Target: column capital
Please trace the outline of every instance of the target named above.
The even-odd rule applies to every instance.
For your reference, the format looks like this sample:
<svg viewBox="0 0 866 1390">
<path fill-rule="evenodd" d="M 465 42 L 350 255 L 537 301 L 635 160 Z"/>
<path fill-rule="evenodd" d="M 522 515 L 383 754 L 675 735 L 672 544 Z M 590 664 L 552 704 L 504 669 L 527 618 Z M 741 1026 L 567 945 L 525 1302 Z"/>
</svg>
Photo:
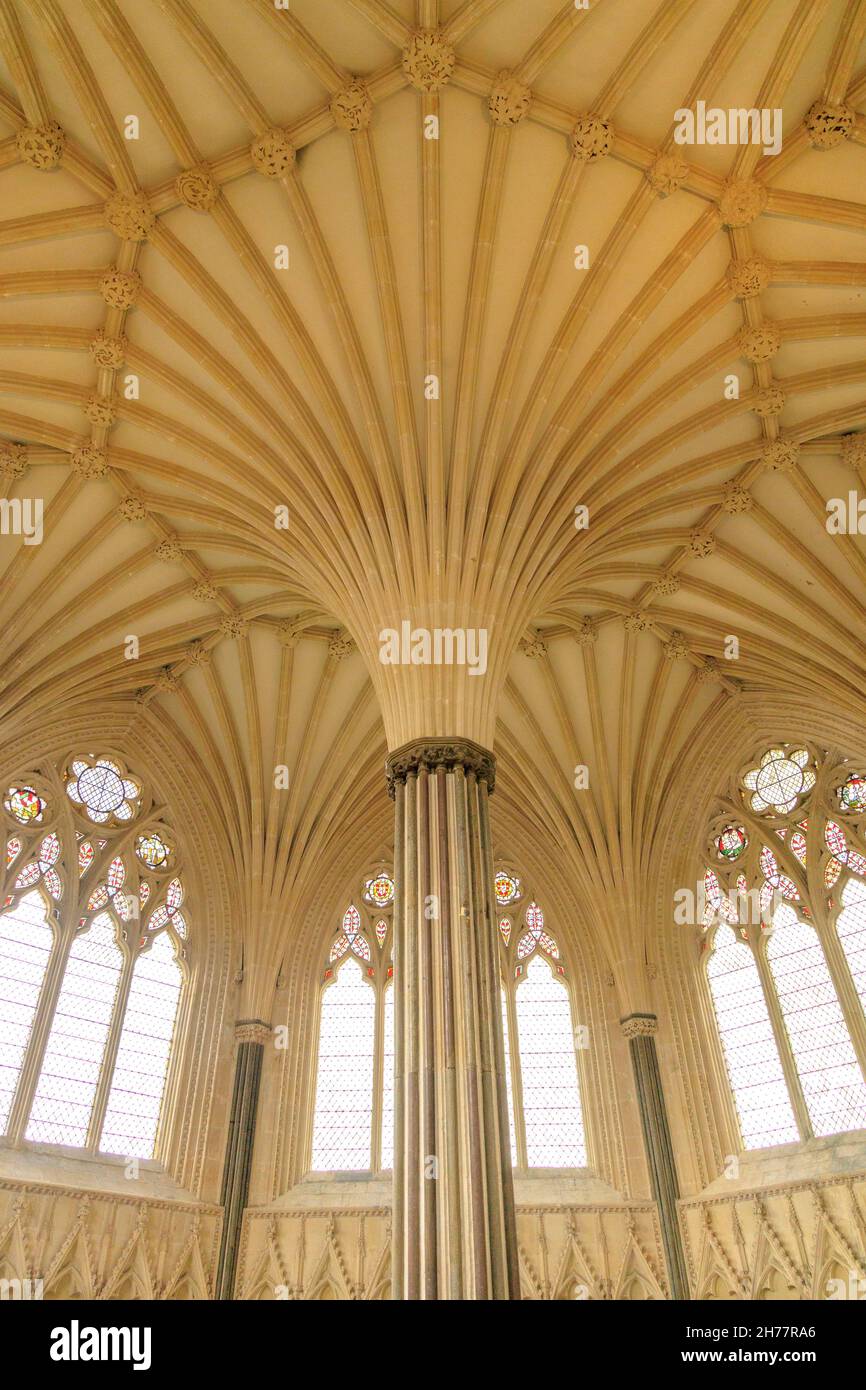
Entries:
<svg viewBox="0 0 866 1390">
<path fill-rule="evenodd" d="M 388 755 L 385 764 L 389 796 L 394 800 L 396 783 L 406 783 L 408 776 L 422 769 L 433 771 L 441 767 L 449 771 L 461 768 L 468 773 L 473 773 L 478 781 L 486 781 L 489 793 L 494 791 L 496 759 L 491 752 L 473 741 L 463 738 L 431 737 L 415 740 L 403 745 Z"/>
<path fill-rule="evenodd" d="M 634 1013 L 619 1020 L 623 1036 L 629 1040 L 638 1036 L 655 1036 L 658 1031 L 658 1020 L 656 1015 L 647 1013 Z"/>
<path fill-rule="evenodd" d="M 273 1029 L 271 1025 L 259 1019 L 245 1019 L 236 1021 L 234 1033 L 235 1040 L 239 1042 L 254 1042 L 260 1044 L 266 1044 L 271 1038 L 273 1034 Z"/>
</svg>

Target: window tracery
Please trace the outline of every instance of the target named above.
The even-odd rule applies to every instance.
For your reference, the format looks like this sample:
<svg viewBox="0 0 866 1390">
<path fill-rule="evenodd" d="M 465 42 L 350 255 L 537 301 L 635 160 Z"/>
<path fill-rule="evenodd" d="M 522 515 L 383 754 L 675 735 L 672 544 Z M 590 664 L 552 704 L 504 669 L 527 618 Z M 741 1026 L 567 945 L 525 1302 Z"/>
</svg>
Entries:
<svg viewBox="0 0 866 1390">
<path fill-rule="evenodd" d="M 358 897 L 346 906 L 327 949 L 322 982 L 309 1166 L 314 1171 L 383 1171 L 392 1167 L 394 1134 L 394 1006 L 392 948 L 394 881 L 385 870 L 360 879 Z M 518 875 L 502 869 L 494 876 L 497 906 L 508 911 L 499 921 L 506 1075 L 512 1163 L 522 1167 L 574 1168 L 587 1164 L 577 1056 L 581 1029 L 574 1026 L 565 961 L 556 937 L 549 931 L 541 905 L 527 894 Z"/>
<path fill-rule="evenodd" d="M 186 968 L 187 936 L 183 881 L 176 842 L 144 786 L 114 754 L 82 754 L 10 785 L 2 801 L 7 833 L 7 864 L 0 902 L 0 1132 L 34 1142 L 66 1145 L 130 1157 L 153 1157 Z"/>
<path fill-rule="evenodd" d="M 347 905 L 328 946 L 322 978 L 310 1160 L 312 1171 L 379 1171 L 391 1168 L 393 1160 L 393 1095 L 394 1039 L 392 938 L 395 883 L 388 872 L 381 868 L 360 878 L 356 899 Z"/>
<path fill-rule="evenodd" d="M 778 744 L 764 750 L 737 774 L 711 820 L 700 923 L 710 991 L 744 1147 L 754 1148 L 866 1127 L 866 812 L 866 777 L 862 768 L 836 754 L 799 745 Z"/>
<path fill-rule="evenodd" d="M 494 882 L 497 906 L 509 910 L 499 921 L 500 959 L 503 980 L 502 999 L 509 1123 L 513 1164 L 522 1167 L 577 1168 L 586 1166 L 587 1159 L 577 1055 L 583 1030 L 575 1025 L 565 963 L 557 938 L 548 930 L 542 906 L 525 891 L 518 876 L 506 868 L 498 870 Z"/>
</svg>

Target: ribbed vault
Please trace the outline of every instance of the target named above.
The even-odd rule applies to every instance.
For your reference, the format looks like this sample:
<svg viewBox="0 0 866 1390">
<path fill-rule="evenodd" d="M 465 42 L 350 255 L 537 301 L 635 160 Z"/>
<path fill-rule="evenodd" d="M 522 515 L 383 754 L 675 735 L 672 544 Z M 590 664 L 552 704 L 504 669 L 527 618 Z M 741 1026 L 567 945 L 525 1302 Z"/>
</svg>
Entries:
<svg viewBox="0 0 866 1390">
<path fill-rule="evenodd" d="M 865 557 L 861 536 L 827 534 L 825 502 L 866 482 L 864 312 L 866 0 L 595 0 L 588 12 L 562 0 L 294 0 L 286 11 L 265 0 L 147 0 L 129 13 L 113 0 L 0 0 L 0 169 L 8 217 L 0 223 L 0 425 L 7 496 L 46 499 L 42 545 L 12 543 L 2 580 L 0 708 L 10 734 L 62 711 L 128 705 L 130 741 L 142 723 L 181 741 L 214 802 L 242 886 L 244 1008 L 264 1013 L 289 940 L 326 883 L 383 848 L 390 816 L 380 773 L 385 748 L 420 734 L 464 734 L 496 748 L 501 768 L 494 810 L 499 849 L 525 842 L 579 885 L 614 973 L 632 972 L 622 1003 L 641 1004 L 647 922 L 641 906 L 661 808 L 704 719 L 775 692 L 862 718 Z M 756 146 L 674 145 L 673 112 L 697 101 L 784 110 L 783 153 L 769 158 Z M 412 626 L 486 627 L 491 644 L 486 676 L 446 667 L 384 667 L 378 660 L 380 630 Z M 575 766 L 589 768 L 588 788 L 574 788 Z"/>
</svg>

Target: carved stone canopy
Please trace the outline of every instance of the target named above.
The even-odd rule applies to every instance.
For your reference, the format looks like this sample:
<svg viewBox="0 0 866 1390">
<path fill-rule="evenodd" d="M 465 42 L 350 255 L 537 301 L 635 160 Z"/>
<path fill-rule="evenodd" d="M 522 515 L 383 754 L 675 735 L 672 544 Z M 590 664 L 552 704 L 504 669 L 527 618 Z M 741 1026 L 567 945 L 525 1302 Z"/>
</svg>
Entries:
<svg viewBox="0 0 866 1390">
<path fill-rule="evenodd" d="M 386 773 L 389 796 L 394 800 L 396 783 L 405 783 L 410 775 L 417 774 L 422 768 L 432 772 L 441 767 L 450 772 L 460 768 L 487 783 L 489 793 L 493 793 L 495 781 L 495 757 L 491 752 L 471 740 L 430 737 L 405 744 L 389 755 L 386 760 Z"/>
</svg>

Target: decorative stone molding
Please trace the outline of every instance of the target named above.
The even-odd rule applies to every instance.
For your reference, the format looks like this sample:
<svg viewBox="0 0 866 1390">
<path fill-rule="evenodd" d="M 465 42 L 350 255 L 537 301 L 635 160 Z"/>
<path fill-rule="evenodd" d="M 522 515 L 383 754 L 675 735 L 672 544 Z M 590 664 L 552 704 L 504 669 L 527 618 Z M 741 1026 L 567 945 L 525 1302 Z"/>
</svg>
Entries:
<svg viewBox="0 0 866 1390">
<path fill-rule="evenodd" d="M 94 394 L 89 397 L 83 408 L 85 414 L 92 423 L 101 427 L 110 427 L 116 419 L 116 409 L 109 398 Z"/>
<path fill-rule="evenodd" d="M 275 126 L 256 138 L 250 148 L 250 154 L 255 170 L 266 177 L 277 178 L 282 176 L 294 166 L 296 158 L 296 151 L 285 130 Z"/>
<path fill-rule="evenodd" d="M 748 490 L 735 480 L 729 480 L 723 484 L 723 497 L 722 502 L 725 510 L 731 514 L 745 513 L 751 510 L 754 504 L 753 498 Z"/>
<path fill-rule="evenodd" d="M 636 1013 L 620 1019 L 620 1025 L 623 1036 L 627 1039 L 640 1036 L 655 1036 L 658 1031 L 658 1020 L 656 1014 Z"/>
<path fill-rule="evenodd" d="M 841 455 L 843 463 L 851 467 L 857 468 L 866 466 L 866 432 L 848 434 L 842 437 L 841 444 Z"/>
<path fill-rule="evenodd" d="M 201 640 L 196 640 L 187 647 L 185 654 L 188 661 L 194 665 L 206 665 L 210 663 L 211 659 L 211 653 Z"/>
<path fill-rule="evenodd" d="M 536 633 L 532 638 L 521 638 L 519 645 L 524 655 L 532 659 L 542 659 L 547 657 L 548 653 L 548 648 L 540 633 Z"/>
<path fill-rule="evenodd" d="M 781 332 L 776 325 L 767 320 L 755 327 L 745 327 L 739 331 L 736 338 L 737 348 L 741 356 L 751 363 L 759 363 L 767 361 L 777 354 L 781 345 Z"/>
<path fill-rule="evenodd" d="M 275 630 L 277 638 L 281 645 L 290 649 L 294 649 L 302 637 L 303 633 L 293 622 L 287 620 L 279 624 Z"/>
<path fill-rule="evenodd" d="M 36 126 L 24 126 L 16 134 L 16 145 L 19 158 L 33 167 L 43 171 L 53 170 L 61 163 L 65 146 L 65 134 L 62 128 L 56 121 L 51 120 L 44 124 Z"/>
<path fill-rule="evenodd" d="M 176 537 L 168 537 L 161 541 L 156 547 L 154 552 L 155 558 L 162 562 L 167 563 L 178 561 L 182 558 L 182 549 Z"/>
<path fill-rule="evenodd" d="M 220 191 L 208 165 L 203 163 L 180 172 L 175 181 L 175 189 L 178 197 L 190 210 L 206 212 L 210 210 L 217 201 Z"/>
<path fill-rule="evenodd" d="M 692 555 L 698 558 L 705 558 L 711 555 L 716 549 L 716 538 L 710 533 L 696 528 L 689 535 L 689 548 Z"/>
<path fill-rule="evenodd" d="M 653 590 L 659 596 L 670 596 L 678 592 L 681 587 L 681 581 L 678 575 L 674 573 L 667 573 L 657 578 L 653 583 Z"/>
<path fill-rule="evenodd" d="M 683 633 L 678 630 L 673 630 L 670 634 L 669 638 L 663 645 L 664 656 L 669 660 L 675 660 L 680 659 L 686 656 L 690 650 L 686 639 Z"/>
<path fill-rule="evenodd" d="M 329 656 L 341 661 L 350 656 L 355 651 L 355 644 L 349 635 L 344 632 L 340 632 L 331 637 L 328 644 L 328 650 Z"/>
<path fill-rule="evenodd" d="M 829 103 L 819 100 L 809 109 L 804 119 L 805 128 L 812 147 L 819 150 L 830 149 L 848 140 L 853 132 L 856 117 L 853 109 L 845 103 Z"/>
<path fill-rule="evenodd" d="M 456 58 L 455 51 L 442 30 L 432 29 L 414 32 L 402 53 L 402 65 L 411 85 L 421 91 L 437 90 L 449 82 L 454 69 Z"/>
<path fill-rule="evenodd" d="M 645 171 L 645 175 L 653 190 L 659 197 L 666 198 L 678 190 L 688 176 L 690 166 L 678 153 L 662 153 Z"/>
<path fill-rule="evenodd" d="M 720 678 L 720 672 L 716 659 L 711 657 L 705 657 L 703 664 L 696 672 L 696 678 L 699 684 L 716 683 Z"/>
<path fill-rule="evenodd" d="M 223 616 L 219 623 L 219 633 L 225 638 L 232 640 L 237 640 L 247 635 L 249 628 L 249 623 L 238 613 L 231 613 Z"/>
<path fill-rule="evenodd" d="M 624 621 L 624 627 L 626 632 L 632 634 L 638 634 L 647 631 L 650 625 L 649 619 L 646 614 L 638 610 L 625 616 Z"/>
<path fill-rule="evenodd" d="M 598 632 L 596 627 L 590 618 L 585 617 L 582 622 L 580 627 L 574 632 L 574 639 L 578 645 L 584 646 L 594 644 L 598 638 Z"/>
<path fill-rule="evenodd" d="M 772 471 L 787 473 L 791 472 L 798 464 L 801 448 L 800 444 L 795 441 L 781 438 L 765 444 L 761 454 L 761 460 L 765 466 Z"/>
<path fill-rule="evenodd" d="M 156 221 L 156 216 L 145 194 L 141 191 L 133 193 L 116 192 L 105 203 L 105 216 L 108 227 L 121 239 L 139 242 L 146 240 Z"/>
<path fill-rule="evenodd" d="M 386 758 L 386 775 L 389 796 L 394 800 L 396 783 L 405 783 L 410 775 L 417 774 L 422 768 L 430 772 L 443 768 L 448 772 L 461 768 L 468 774 L 473 774 L 477 780 L 486 782 L 491 795 L 495 787 L 495 756 L 480 745 L 468 739 L 452 739 L 440 737 L 415 740 L 397 749 Z"/>
<path fill-rule="evenodd" d="M 583 113 L 578 117 L 570 135 L 571 150 L 575 157 L 584 162 L 593 162 L 610 154 L 614 141 L 614 131 L 611 122 L 593 113 Z"/>
<path fill-rule="evenodd" d="M 130 494 L 121 499 L 119 506 L 119 511 L 122 518 L 127 521 L 134 521 L 136 522 L 145 520 L 147 513 L 144 503 L 136 496 Z"/>
<path fill-rule="evenodd" d="M 71 462 L 72 469 L 78 476 L 87 480 L 94 480 L 104 477 L 108 470 L 108 461 L 106 451 L 88 442 L 81 445 L 73 452 Z"/>
<path fill-rule="evenodd" d="M 204 603 L 218 600 L 218 591 L 215 585 L 209 581 L 201 581 L 195 584 L 191 592 L 191 596 L 195 601 Z"/>
<path fill-rule="evenodd" d="M 112 336 L 106 333 L 104 329 L 100 329 L 89 345 L 89 351 L 95 363 L 101 367 L 115 369 L 119 368 L 124 362 L 128 348 L 128 339 L 124 336 Z"/>
<path fill-rule="evenodd" d="M 729 227 L 738 228 L 750 225 L 765 209 L 768 196 L 767 190 L 763 185 L 752 179 L 731 179 L 724 184 L 719 201 L 719 211 L 723 224 Z"/>
<path fill-rule="evenodd" d="M 28 459 L 26 447 L 21 444 L 4 441 L 0 445 L 0 476 L 7 481 L 11 481 L 20 477 L 27 471 Z"/>
<path fill-rule="evenodd" d="M 179 682 L 177 677 L 169 667 L 164 667 L 158 674 L 155 681 L 155 688 L 161 693 L 175 693 L 179 687 Z"/>
<path fill-rule="evenodd" d="M 526 116 L 530 108 L 532 97 L 531 89 L 514 76 L 510 71 L 506 70 L 498 74 L 488 101 L 489 114 L 494 124 L 507 127 L 514 127 Z"/>
<path fill-rule="evenodd" d="M 102 274 L 99 285 L 99 291 L 103 299 L 109 306 L 123 310 L 135 304 L 142 286 L 141 275 L 135 271 L 122 271 L 115 267 L 110 267 Z"/>
<path fill-rule="evenodd" d="M 785 393 L 779 384 L 774 382 L 768 386 L 757 391 L 754 396 L 752 406 L 753 412 L 762 418 L 771 418 L 777 416 L 783 411 L 785 404 Z"/>
<path fill-rule="evenodd" d="M 731 292 L 737 299 L 746 300 L 757 297 L 769 285 L 771 278 L 771 265 L 761 257 L 752 257 L 745 260 L 734 260 L 729 263 L 726 272 L 726 281 Z"/>
<path fill-rule="evenodd" d="M 234 1037 L 237 1042 L 250 1042 L 265 1045 L 273 1039 L 273 1029 L 271 1025 L 255 1018 L 254 1020 L 240 1020 L 235 1023 Z"/>
</svg>

